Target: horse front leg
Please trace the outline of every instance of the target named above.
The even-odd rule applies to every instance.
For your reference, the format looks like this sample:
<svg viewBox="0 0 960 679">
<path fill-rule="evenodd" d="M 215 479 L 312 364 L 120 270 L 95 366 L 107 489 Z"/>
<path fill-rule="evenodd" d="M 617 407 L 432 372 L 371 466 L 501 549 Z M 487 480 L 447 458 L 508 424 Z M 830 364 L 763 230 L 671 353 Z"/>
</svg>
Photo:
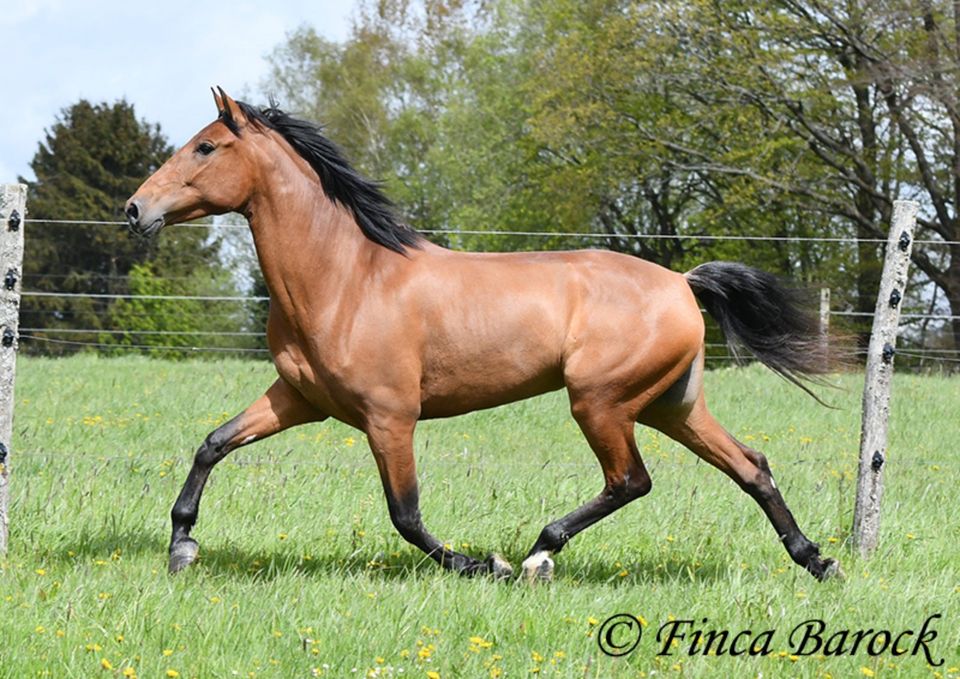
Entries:
<svg viewBox="0 0 960 679">
<path fill-rule="evenodd" d="M 296 425 L 325 419 L 324 415 L 320 413 L 301 396 L 297 391 L 282 379 L 278 379 L 261 397 L 240 414 L 210 433 L 198 450 L 187 478 L 171 512 L 172 534 L 169 550 L 169 572 L 176 573 L 197 559 L 199 544 L 189 534 L 197 519 L 200 501 L 205 484 L 214 466 L 233 450 Z"/>
<path fill-rule="evenodd" d="M 490 574 L 499 579 L 511 577 L 514 569 L 503 558 L 495 554 L 482 561 L 449 549 L 428 532 L 422 521 L 419 505 L 419 495 L 413 447 L 413 434 L 416 422 L 385 419 L 368 425 L 367 430 L 368 441 L 375 458 L 384 488 L 388 508 L 392 523 L 404 539 L 421 550 L 444 568 L 465 575 Z"/>
</svg>

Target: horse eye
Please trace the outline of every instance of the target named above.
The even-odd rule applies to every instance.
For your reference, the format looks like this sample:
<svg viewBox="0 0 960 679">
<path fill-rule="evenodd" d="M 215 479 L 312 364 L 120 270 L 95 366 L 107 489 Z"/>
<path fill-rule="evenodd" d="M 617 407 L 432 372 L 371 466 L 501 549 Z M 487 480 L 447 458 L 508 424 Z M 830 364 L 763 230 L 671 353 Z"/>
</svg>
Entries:
<svg viewBox="0 0 960 679">
<path fill-rule="evenodd" d="M 215 150 L 215 146 L 208 142 L 203 142 L 197 146 L 197 150 L 200 154 L 206 156 L 211 154 Z"/>
</svg>

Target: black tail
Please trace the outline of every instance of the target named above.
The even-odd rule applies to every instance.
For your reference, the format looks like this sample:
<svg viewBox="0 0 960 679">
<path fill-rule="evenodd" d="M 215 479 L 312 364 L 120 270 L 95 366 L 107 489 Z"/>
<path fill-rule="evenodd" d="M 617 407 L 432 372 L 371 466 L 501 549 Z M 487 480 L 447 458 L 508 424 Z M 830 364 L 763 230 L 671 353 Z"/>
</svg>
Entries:
<svg viewBox="0 0 960 679">
<path fill-rule="evenodd" d="M 709 314 L 716 320 L 735 355 L 738 341 L 764 364 L 820 401 L 800 379 L 814 379 L 836 367 L 832 359 L 828 341 L 821 333 L 818 319 L 803 309 L 803 292 L 784 286 L 776 276 L 742 264 L 730 262 L 708 262 L 697 267 L 685 274 L 688 283 Z"/>
</svg>

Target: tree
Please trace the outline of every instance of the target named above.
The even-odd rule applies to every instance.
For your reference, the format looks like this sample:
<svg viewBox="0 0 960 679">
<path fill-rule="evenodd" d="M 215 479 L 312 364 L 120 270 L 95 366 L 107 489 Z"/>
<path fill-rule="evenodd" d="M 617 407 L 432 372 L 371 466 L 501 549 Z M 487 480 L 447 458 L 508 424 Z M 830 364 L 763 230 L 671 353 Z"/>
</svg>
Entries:
<svg viewBox="0 0 960 679">
<path fill-rule="evenodd" d="M 701 169 L 715 176 L 749 177 L 801 211 L 820 214 L 830 235 L 856 238 L 851 305 L 855 311 L 872 313 L 879 281 L 881 241 L 885 239 L 895 198 L 913 198 L 928 206 L 921 212 L 921 238 L 956 242 L 960 236 L 956 211 L 960 192 L 960 118 L 957 102 L 959 4 L 939 0 L 880 0 L 868 4 L 846 0 L 771 0 L 760 2 L 699 0 L 664 14 L 665 31 L 682 44 L 692 66 L 681 69 L 689 78 L 684 99 L 710 110 L 734 103 L 761 116 L 766 125 L 753 131 L 760 149 L 774 131 L 793 137 L 795 161 L 772 174 L 758 154 L 743 154 L 735 164 L 709 145 L 688 146 L 667 131 L 648 130 L 647 135 L 663 144 L 669 164 L 689 170 Z M 921 283 L 926 279 L 943 291 L 955 316 L 960 309 L 960 248 L 946 246 L 914 248 L 913 258 Z M 953 322 L 954 346 L 960 348 L 960 322 Z M 715 116 L 704 116 L 704 124 L 713 129 Z"/>
<path fill-rule="evenodd" d="M 450 229 L 599 232 L 611 235 L 604 244 L 680 269 L 708 257 L 735 258 L 831 289 L 836 303 L 854 312 L 872 313 L 880 274 L 882 250 L 895 198 L 921 200 L 921 237 L 935 243 L 914 249 L 915 274 L 906 299 L 914 306 L 931 304 L 941 291 L 955 317 L 960 315 L 960 81 L 960 3 L 940 0 L 696 0 L 670 4 L 655 0 L 496 0 L 491 2 L 383 0 L 366 6 L 353 34 L 343 45 L 322 42 L 304 28 L 274 54 L 274 79 L 294 94 L 305 85 L 310 104 L 302 110 L 330 123 L 331 135 L 346 143 L 363 168 L 389 180 L 391 192 L 417 226 Z M 531 247 L 531 242 L 463 236 L 454 243 L 470 247 Z M 577 245 L 583 241 L 564 239 L 538 246 Z M 954 345 L 960 349 L 960 319 L 953 324 Z M 747 234 L 773 237 L 759 241 L 736 240 Z"/>
<path fill-rule="evenodd" d="M 158 127 L 137 119 L 132 105 L 124 101 L 94 105 L 82 100 L 63 110 L 41 144 L 31 164 L 37 181 L 28 183 L 28 213 L 32 220 L 66 220 L 70 223 L 32 223 L 26 243 L 24 266 L 24 286 L 33 290 L 79 294 L 127 294 L 130 290 L 127 276 L 134 266 L 149 262 L 153 270 L 167 276 L 185 276 L 198 268 L 215 265 L 217 243 L 210 242 L 204 229 L 179 229 L 149 241 L 132 236 L 124 227 L 114 225 L 78 224 L 69 220 L 115 222 L 122 219 L 122 205 L 148 175 L 160 166 L 173 151 Z M 24 297 L 22 311 L 22 326 L 45 329 L 100 329 L 108 326 L 112 300 L 83 297 Z M 50 334 L 49 340 L 96 341 L 96 334 Z M 71 350 L 73 344 L 31 344 L 27 347 L 55 353 Z"/>
</svg>

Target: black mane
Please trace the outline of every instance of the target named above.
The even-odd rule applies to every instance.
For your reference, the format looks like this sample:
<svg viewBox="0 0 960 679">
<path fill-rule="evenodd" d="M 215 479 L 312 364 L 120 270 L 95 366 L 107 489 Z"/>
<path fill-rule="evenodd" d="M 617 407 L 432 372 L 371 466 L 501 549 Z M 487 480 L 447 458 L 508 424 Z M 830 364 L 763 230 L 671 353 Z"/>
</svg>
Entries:
<svg viewBox="0 0 960 679">
<path fill-rule="evenodd" d="M 244 102 L 236 102 L 247 119 L 255 125 L 275 130 L 309 163 L 319 176 L 322 188 L 327 197 L 350 211 L 364 235 L 374 242 L 402 254 L 410 247 L 419 248 L 423 237 L 410 227 L 398 221 L 394 204 L 382 192 L 380 183 L 365 178 L 351 166 L 338 146 L 322 135 L 320 125 L 292 117 L 272 104 L 269 108 L 259 109 Z M 223 117 L 224 122 L 239 136 L 239 130 L 232 118 Z"/>
</svg>

